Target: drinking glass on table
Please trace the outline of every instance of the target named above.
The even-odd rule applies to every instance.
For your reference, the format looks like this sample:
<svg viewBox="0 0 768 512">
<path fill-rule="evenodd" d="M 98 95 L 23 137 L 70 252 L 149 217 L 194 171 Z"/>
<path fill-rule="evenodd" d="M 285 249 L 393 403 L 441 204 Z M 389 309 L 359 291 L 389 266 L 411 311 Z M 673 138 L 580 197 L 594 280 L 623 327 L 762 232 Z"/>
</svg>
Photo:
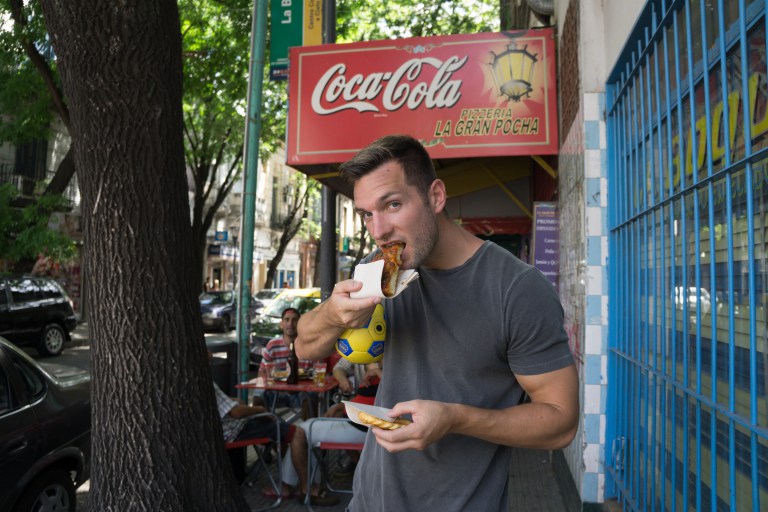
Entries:
<svg viewBox="0 0 768 512">
<path fill-rule="evenodd" d="M 288 377 L 290 370 L 288 364 L 288 362 L 284 360 L 273 362 L 274 368 L 273 372 L 274 380 L 284 380 Z"/>
<path fill-rule="evenodd" d="M 313 377 L 313 384 L 318 387 L 323 385 L 325 383 L 327 367 L 327 363 L 320 361 L 315 361 L 313 364 L 313 368 L 314 372 Z"/>
<path fill-rule="evenodd" d="M 276 368 L 274 362 L 264 362 L 263 365 L 265 369 L 265 375 L 264 375 L 267 385 L 273 385 L 275 382 L 275 372 Z"/>
</svg>

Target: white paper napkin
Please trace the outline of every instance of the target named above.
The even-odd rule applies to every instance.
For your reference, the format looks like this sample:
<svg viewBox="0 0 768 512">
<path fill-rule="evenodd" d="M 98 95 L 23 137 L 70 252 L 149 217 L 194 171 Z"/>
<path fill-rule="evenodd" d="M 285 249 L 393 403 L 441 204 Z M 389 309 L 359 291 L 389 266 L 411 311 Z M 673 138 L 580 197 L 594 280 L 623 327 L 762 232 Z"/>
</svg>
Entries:
<svg viewBox="0 0 768 512">
<path fill-rule="evenodd" d="M 377 297 L 382 298 L 393 298 L 400 294 L 408 285 L 411 282 L 419 277 L 419 273 L 412 269 L 398 271 L 398 281 L 395 293 L 392 297 L 386 297 L 381 290 L 381 280 L 384 264 L 384 260 L 379 260 L 371 263 L 363 264 L 358 264 L 355 268 L 354 279 L 363 283 L 363 285 L 360 291 L 350 293 L 350 297 L 355 298 Z"/>
</svg>

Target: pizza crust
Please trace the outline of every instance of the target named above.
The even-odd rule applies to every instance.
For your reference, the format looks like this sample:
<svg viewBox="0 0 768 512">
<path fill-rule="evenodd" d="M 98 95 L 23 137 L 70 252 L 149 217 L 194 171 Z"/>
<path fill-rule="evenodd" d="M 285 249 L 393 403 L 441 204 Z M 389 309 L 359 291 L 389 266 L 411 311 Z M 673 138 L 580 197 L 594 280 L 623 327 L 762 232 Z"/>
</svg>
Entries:
<svg viewBox="0 0 768 512">
<path fill-rule="evenodd" d="M 395 430 L 412 423 L 410 420 L 399 418 L 389 421 L 381 419 L 361 411 L 358 413 L 358 417 L 362 423 L 388 430 Z"/>
</svg>

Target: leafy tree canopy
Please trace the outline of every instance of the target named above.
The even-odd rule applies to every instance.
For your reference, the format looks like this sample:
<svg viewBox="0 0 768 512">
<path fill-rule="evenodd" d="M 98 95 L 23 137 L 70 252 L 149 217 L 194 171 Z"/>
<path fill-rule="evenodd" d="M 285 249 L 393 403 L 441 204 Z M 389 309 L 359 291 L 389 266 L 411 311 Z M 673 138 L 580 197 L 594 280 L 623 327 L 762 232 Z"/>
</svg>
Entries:
<svg viewBox="0 0 768 512">
<path fill-rule="evenodd" d="M 247 0 L 229 0 L 222 2 L 207 0 L 180 0 L 179 4 L 184 51 L 184 106 L 188 163 L 194 165 L 196 153 L 215 150 L 218 144 L 226 139 L 228 150 L 225 156 L 232 160 L 240 157 L 244 137 L 250 49 L 252 2 Z M 264 84 L 260 149 L 260 159 L 265 162 L 285 138 L 285 105 L 286 83 L 269 81 Z M 190 139 L 196 140 L 196 146 L 190 147 Z"/>
<path fill-rule="evenodd" d="M 0 113 L 0 144 L 6 142 L 16 144 L 39 138 L 47 138 L 49 125 L 52 119 L 51 97 L 39 72 L 25 53 L 24 43 L 28 41 L 35 41 L 39 52 L 50 55 L 50 46 L 47 42 L 45 28 L 37 0 L 28 2 L 23 25 L 11 21 L 12 12 L 21 2 L 17 0 L 0 0 Z"/>
<path fill-rule="evenodd" d="M 497 31 L 499 30 L 499 4 L 480 0 L 445 1 L 437 0 L 388 0 L 381 3 L 356 0 L 337 0 L 336 6 L 337 16 L 337 43 L 354 42 L 396 38 L 428 36 Z"/>
</svg>

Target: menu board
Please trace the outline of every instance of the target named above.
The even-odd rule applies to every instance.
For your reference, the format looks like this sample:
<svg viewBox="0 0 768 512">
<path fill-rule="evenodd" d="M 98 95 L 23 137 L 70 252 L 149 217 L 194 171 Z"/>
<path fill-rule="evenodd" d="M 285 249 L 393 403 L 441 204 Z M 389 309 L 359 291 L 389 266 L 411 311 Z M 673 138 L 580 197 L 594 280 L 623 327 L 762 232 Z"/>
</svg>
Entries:
<svg viewBox="0 0 768 512">
<path fill-rule="evenodd" d="M 534 202 L 534 208 L 532 256 L 530 261 L 551 281 L 554 286 L 558 285 L 559 271 L 559 218 L 556 202 Z"/>
</svg>

